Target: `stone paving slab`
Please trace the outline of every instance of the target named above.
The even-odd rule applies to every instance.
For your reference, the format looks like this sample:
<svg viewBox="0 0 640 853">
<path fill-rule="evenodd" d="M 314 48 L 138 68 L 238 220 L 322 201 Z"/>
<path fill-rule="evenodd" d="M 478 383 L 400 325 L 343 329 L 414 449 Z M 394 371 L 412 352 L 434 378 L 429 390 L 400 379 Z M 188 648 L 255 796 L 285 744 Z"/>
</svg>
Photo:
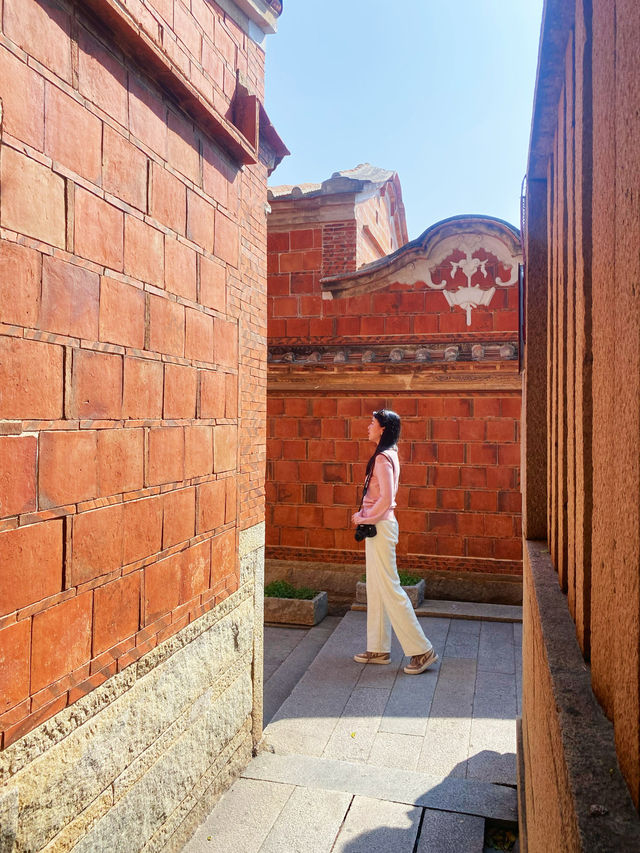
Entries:
<svg viewBox="0 0 640 853">
<path fill-rule="evenodd" d="M 241 834 L 241 853 L 258 853 L 285 805 L 295 789 L 294 785 L 274 785 L 268 782 L 245 779 L 238 779 L 230 789 L 223 795 L 207 818 L 183 849 L 183 853 L 226 853 L 240 849 L 239 840 Z"/>
<path fill-rule="evenodd" d="M 313 789 L 338 791 L 368 797 L 447 811 L 453 811 L 512 822 L 517 822 L 517 804 L 516 791 L 511 788 L 467 779 L 445 778 L 393 768 L 380 768 L 358 763 L 301 755 L 280 755 L 264 752 L 255 758 L 243 773 L 243 778 L 297 785 Z"/>
<path fill-rule="evenodd" d="M 480 817 L 426 809 L 424 815 L 418 843 L 415 853 L 482 853 L 484 845 L 484 819 Z"/>
<path fill-rule="evenodd" d="M 330 853 L 352 799 L 351 794 L 329 790 L 313 790 L 297 787 L 291 795 L 260 849 L 260 853 L 306 853 L 311 850 L 315 853 Z M 236 843 L 236 848 L 242 852 L 242 847 Z"/>
<path fill-rule="evenodd" d="M 398 803 L 365 797 L 355 796 L 333 848 L 333 853 L 400 853 L 413 853 L 418 831 L 422 809 Z"/>
<path fill-rule="evenodd" d="M 265 658 L 263 716 L 264 725 L 268 724 L 282 704 L 286 700 L 337 626 L 340 622 L 340 617 L 328 616 L 318 625 L 310 629 L 281 628 L 265 627 Z"/>
</svg>

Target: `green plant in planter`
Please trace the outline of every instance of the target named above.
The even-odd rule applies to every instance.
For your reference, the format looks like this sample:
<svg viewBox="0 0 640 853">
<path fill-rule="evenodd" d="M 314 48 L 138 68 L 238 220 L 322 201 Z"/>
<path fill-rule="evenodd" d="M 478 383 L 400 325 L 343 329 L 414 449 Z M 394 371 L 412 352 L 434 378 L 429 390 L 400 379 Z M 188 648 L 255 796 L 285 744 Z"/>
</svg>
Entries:
<svg viewBox="0 0 640 853">
<path fill-rule="evenodd" d="M 413 586 L 419 583 L 421 579 L 420 577 L 404 571 L 399 571 L 398 574 L 400 581 L 401 586 Z M 366 573 L 363 573 L 361 577 L 361 582 L 366 582 Z"/>
<path fill-rule="evenodd" d="M 277 580 L 271 582 L 265 586 L 264 593 L 266 597 L 284 598 L 291 599 L 311 600 L 318 595 L 318 591 L 305 587 L 296 587 L 284 580 Z"/>
</svg>

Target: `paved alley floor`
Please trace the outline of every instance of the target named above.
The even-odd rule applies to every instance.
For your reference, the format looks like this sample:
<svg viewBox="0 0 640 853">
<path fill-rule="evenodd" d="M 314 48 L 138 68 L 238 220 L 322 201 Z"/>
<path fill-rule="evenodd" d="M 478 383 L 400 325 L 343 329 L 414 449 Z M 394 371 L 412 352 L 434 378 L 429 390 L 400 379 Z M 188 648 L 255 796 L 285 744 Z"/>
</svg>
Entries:
<svg viewBox="0 0 640 853">
<path fill-rule="evenodd" d="M 359 665 L 351 660 L 354 653 L 364 649 L 366 613 L 353 611 L 302 634 L 293 629 L 268 629 L 265 638 L 265 719 L 264 748 L 219 802 L 185 848 L 185 853 L 254 853 L 319 853 L 370 853 L 376 851 L 435 853 L 483 853 L 485 820 L 516 823 L 516 718 L 520 711 L 521 623 L 440 617 L 421 617 L 420 622 L 440 655 L 440 662 L 419 677 L 402 673 L 403 655 L 394 639 L 390 666 Z"/>
</svg>

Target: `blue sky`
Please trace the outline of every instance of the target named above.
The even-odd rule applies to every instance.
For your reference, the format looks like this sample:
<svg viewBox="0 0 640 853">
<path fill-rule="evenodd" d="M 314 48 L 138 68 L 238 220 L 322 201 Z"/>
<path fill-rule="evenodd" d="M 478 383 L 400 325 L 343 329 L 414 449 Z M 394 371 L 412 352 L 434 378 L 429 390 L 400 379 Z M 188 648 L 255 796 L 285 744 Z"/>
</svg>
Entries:
<svg viewBox="0 0 640 853">
<path fill-rule="evenodd" d="M 489 214 L 519 225 L 519 196 L 526 165 L 542 6 L 541 0 L 370 0 L 285 0 L 278 33 L 267 38 L 266 107 L 270 117 L 291 153 L 271 176 L 271 184 L 321 182 L 334 172 L 366 162 L 399 172 L 410 240 L 441 218 L 464 213 Z"/>
</svg>

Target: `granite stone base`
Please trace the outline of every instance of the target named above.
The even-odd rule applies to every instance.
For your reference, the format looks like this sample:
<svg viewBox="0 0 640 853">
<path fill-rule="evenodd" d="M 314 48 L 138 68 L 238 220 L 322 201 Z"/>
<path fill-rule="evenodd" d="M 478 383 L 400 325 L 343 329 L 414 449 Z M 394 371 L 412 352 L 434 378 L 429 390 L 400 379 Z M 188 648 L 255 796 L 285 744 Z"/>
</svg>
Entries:
<svg viewBox="0 0 640 853">
<path fill-rule="evenodd" d="M 270 597 L 264 597 L 264 622 L 270 624 L 300 625 L 311 626 L 316 625 L 324 619 L 328 612 L 328 596 L 326 591 L 321 591 L 313 599 L 307 600 Z"/>
</svg>

